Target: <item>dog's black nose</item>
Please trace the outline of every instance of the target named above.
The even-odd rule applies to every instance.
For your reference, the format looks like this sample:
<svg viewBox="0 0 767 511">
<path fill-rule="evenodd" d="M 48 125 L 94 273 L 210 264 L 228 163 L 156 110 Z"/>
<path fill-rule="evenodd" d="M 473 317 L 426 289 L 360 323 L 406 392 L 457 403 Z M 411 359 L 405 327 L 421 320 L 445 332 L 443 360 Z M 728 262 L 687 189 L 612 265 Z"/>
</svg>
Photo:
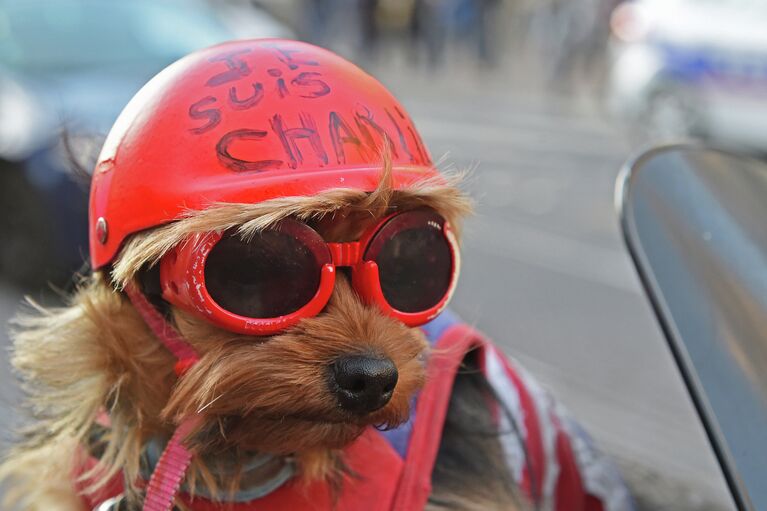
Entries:
<svg viewBox="0 0 767 511">
<path fill-rule="evenodd" d="M 331 387 L 336 394 L 341 407 L 350 412 L 361 414 L 369 413 L 379 409 L 388 403 L 391 398 L 398 379 L 398 373 L 395 365 L 389 358 L 377 358 L 366 356 L 345 356 L 337 359 L 331 367 L 332 377 Z"/>
</svg>

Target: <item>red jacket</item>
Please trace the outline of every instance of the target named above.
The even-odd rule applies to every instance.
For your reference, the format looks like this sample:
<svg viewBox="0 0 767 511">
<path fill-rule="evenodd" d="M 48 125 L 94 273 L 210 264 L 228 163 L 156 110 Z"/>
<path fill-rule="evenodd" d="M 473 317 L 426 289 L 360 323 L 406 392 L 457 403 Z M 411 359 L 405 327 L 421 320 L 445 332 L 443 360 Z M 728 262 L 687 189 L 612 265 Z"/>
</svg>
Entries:
<svg viewBox="0 0 767 511">
<path fill-rule="evenodd" d="M 508 434 L 500 436 L 511 473 L 529 497 L 537 496 L 536 509 L 555 511 L 630 511 L 634 507 L 627 490 L 614 466 L 596 450 L 590 438 L 540 386 L 531 376 L 509 359 L 479 333 L 461 322 L 449 310 L 423 328 L 437 353 L 429 362 L 427 383 L 420 393 L 410 421 L 392 431 L 382 432 L 370 428 L 345 450 L 347 466 L 360 477 L 346 480 L 335 509 L 326 484 L 314 484 L 307 487 L 291 479 L 267 495 L 246 503 L 216 503 L 205 499 L 181 497 L 195 511 L 216 511 L 224 509 L 234 511 L 325 510 L 352 511 L 414 511 L 423 509 L 431 492 L 431 476 L 441 437 L 440 432 L 446 416 L 453 380 L 464 355 L 471 349 L 479 349 L 482 368 L 489 382 L 516 421 L 519 435 Z M 89 509 L 120 492 L 119 485 L 114 485 L 104 494 L 86 501 Z M 508 420 L 504 414 L 498 414 L 502 430 L 510 430 L 502 423 Z M 537 488 L 531 488 L 531 481 L 535 481 Z M 524 460 L 525 451 L 530 459 Z"/>
</svg>

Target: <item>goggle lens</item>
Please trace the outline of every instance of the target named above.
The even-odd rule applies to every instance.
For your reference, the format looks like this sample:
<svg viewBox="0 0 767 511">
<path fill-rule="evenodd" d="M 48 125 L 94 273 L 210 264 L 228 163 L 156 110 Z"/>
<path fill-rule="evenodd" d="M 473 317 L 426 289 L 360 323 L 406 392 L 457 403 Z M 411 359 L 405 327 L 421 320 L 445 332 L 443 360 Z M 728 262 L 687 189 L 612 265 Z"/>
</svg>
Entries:
<svg viewBox="0 0 767 511">
<path fill-rule="evenodd" d="M 439 226 L 427 225 L 399 231 L 385 241 L 375 259 L 379 269 L 379 277 L 383 295 L 392 307 L 403 312 L 420 312 L 436 306 L 445 296 L 449 289 L 452 278 L 452 260 L 451 249 Z"/>
<path fill-rule="evenodd" d="M 226 234 L 212 249 L 207 259 L 205 270 L 205 283 L 209 294 L 221 307 L 237 315 L 254 318 L 273 318 L 293 313 L 308 303 L 314 296 L 320 284 L 320 273 L 321 263 L 310 246 L 292 232 L 284 232 L 280 230 L 267 230 L 256 234 L 247 242 L 235 234 Z"/>
<path fill-rule="evenodd" d="M 444 300 L 455 277 L 454 272 L 453 250 L 445 232 L 445 220 L 433 210 L 419 209 L 395 215 L 383 225 L 370 241 L 364 256 L 365 261 L 374 261 L 378 268 L 379 281 L 383 297 L 393 309 L 406 313 L 417 313 L 429 310 Z"/>
</svg>

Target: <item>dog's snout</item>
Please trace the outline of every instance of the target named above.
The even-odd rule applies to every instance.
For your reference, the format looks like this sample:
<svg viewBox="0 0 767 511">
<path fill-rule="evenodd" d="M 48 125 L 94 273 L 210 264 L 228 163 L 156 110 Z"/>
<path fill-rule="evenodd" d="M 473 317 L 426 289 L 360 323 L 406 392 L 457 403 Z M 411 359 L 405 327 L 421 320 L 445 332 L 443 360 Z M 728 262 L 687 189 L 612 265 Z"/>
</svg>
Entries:
<svg viewBox="0 0 767 511">
<path fill-rule="evenodd" d="M 379 409 L 388 403 L 391 398 L 398 379 L 398 373 L 395 365 L 389 358 L 377 358 L 366 356 L 345 356 L 336 360 L 331 368 L 332 376 L 332 388 L 335 392 L 339 403 L 345 410 L 359 414 L 366 414 Z"/>
</svg>

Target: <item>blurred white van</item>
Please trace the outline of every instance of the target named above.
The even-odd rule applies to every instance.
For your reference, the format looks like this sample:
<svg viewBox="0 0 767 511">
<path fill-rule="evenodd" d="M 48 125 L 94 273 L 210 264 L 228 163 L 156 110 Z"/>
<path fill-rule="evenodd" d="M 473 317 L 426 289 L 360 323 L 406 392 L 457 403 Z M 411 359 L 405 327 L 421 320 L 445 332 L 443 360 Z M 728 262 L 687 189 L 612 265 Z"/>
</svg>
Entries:
<svg viewBox="0 0 767 511">
<path fill-rule="evenodd" d="M 610 110 L 657 137 L 695 136 L 712 139 L 719 143 L 767 152 L 767 0 L 635 0 L 618 5 L 611 15 L 611 65 L 607 99 Z"/>
</svg>

